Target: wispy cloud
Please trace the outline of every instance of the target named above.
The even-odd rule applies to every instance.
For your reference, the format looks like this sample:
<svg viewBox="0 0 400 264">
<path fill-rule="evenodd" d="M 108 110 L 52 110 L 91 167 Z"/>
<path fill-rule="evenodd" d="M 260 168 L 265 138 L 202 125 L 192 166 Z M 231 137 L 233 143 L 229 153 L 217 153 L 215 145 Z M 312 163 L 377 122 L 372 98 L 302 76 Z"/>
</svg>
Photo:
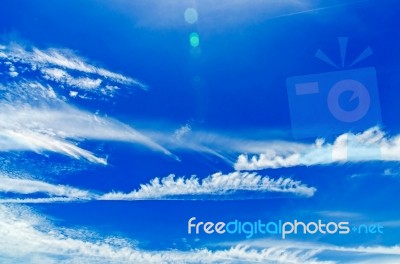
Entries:
<svg viewBox="0 0 400 264">
<path fill-rule="evenodd" d="M 26 207 L 18 205 L 0 205 L 0 260 L 7 263 L 57 263 L 61 262 L 66 263 L 237 263 L 312 264 L 323 263 L 327 264 L 340 263 L 365 263 L 372 259 L 379 263 L 385 264 L 398 262 L 400 258 L 400 246 L 380 246 L 342 247 L 329 244 L 299 241 L 261 240 L 247 240 L 243 242 L 220 243 L 216 246 L 210 245 L 200 248 L 185 251 L 176 249 L 159 251 L 153 250 L 144 250 L 125 239 L 118 237 L 106 237 L 78 229 L 68 229 L 57 227 L 36 213 Z"/>
<path fill-rule="evenodd" d="M 71 51 L 66 49 L 56 49 L 54 48 L 42 50 L 35 47 L 25 47 L 14 43 L 3 46 L 0 51 L 0 61 L 8 66 L 8 74 L 12 77 L 22 78 L 32 81 L 42 81 L 47 82 L 52 81 L 55 86 L 60 89 L 67 89 L 66 94 L 74 91 L 79 98 L 92 98 L 97 95 L 97 98 L 104 99 L 104 96 L 114 96 L 118 91 L 124 87 L 136 87 L 147 90 L 147 86 L 137 80 L 95 65 Z"/>
<path fill-rule="evenodd" d="M 247 154 L 240 154 L 234 166 L 236 170 L 259 170 L 269 168 L 277 168 L 299 166 L 307 166 L 329 164 L 334 163 L 376 161 L 400 161 L 400 135 L 388 136 L 378 127 L 375 127 L 358 134 L 350 133 L 339 135 L 333 143 L 326 143 L 323 139 L 319 139 L 313 144 L 302 144 L 292 143 L 299 148 L 295 151 L 290 151 L 285 147 L 266 149 L 261 153 L 251 155 Z"/>
<path fill-rule="evenodd" d="M 232 165 L 235 163 L 238 154 L 243 153 L 260 153 L 268 149 L 283 149 L 287 152 L 295 152 L 304 149 L 305 143 L 288 142 L 281 139 L 289 136 L 283 131 L 242 131 L 233 133 L 228 131 L 217 131 L 196 129 L 196 125 L 185 124 L 176 129 L 167 129 L 171 126 L 166 124 L 163 129 L 155 131 L 150 129 L 143 129 L 149 137 L 153 139 L 169 149 L 187 151 L 193 151 L 213 155 L 218 157 Z"/>
<path fill-rule="evenodd" d="M 377 126 L 360 133 L 346 133 L 339 136 L 332 142 L 322 139 L 318 139 L 313 143 L 290 141 L 288 135 L 283 131 L 265 131 L 241 132 L 234 134 L 224 131 L 197 131 L 194 126 L 186 124 L 172 132 L 152 131 L 147 131 L 147 135 L 170 149 L 194 151 L 217 156 L 232 165 L 237 170 L 258 170 L 272 168 L 282 168 L 298 166 L 308 166 L 324 164 L 373 161 L 400 161 L 400 135 L 388 135 Z"/>
<path fill-rule="evenodd" d="M 80 202 L 86 201 L 90 200 L 90 198 L 86 198 L 68 197 L 46 197 L 42 198 L 1 198 L 0 200 L 0 204 L 44 204 L 59 203 Z"/>
<path fill-rule="evenodd" d="M 85 89 L 93 89 L 97 88 L 101 85 L 102 81 L 101 79 L 91 79 L 87 77 L 83 77 L 75 78 L 73 77 L 65 71 L 60 69 L 54 68 L 44 68 L 40 70 L 44 75 L 45 78 L 59 82 L 63 84 L 66 84 L 70 86 Z"/>
<path fill-rule="evenodd" d="M 324 217 L 332 219 L 346 219 L 357 220 L 365 218 L 367 218 L 362 214 L 354 212 L 342 211 L 319 211 L 315 213 L 317 214 Z"/>
<path fill-rule="evenodd" d="M 34 47 L 28 48 L 15 44 L 0 47 L 0 61 L 9 70 L 23 72 L 16 78 L 5 78 L 0 85 L 0 152 L 11 151 L 34 151 L 38 153 L 54 152 L 77 159 L 84 159 L 90 162 L 102 164 L 107 164 L 106 156 L 100 157 L 92 152 L 94 151 L 83 148 L 80 143 L 85 140 L 120 141 L 140 144 L 154 150 L 159 151 L 176 159 L 179 159 L 169 151 L 133 128 L 114 119 L 85 111 L 67 104 L 66 96 L 76 97 L 81 95 L 87 97 L 86 92 L 112 96 L 115 89 L 119 89 L 116 85 L 138 86 L 145 89 L 142 84 L 134 79 L 102 68 L 89 63 L 68 50 L 56 49 L 41 50 Z M 68 93 L 62 92 L 63 88 L 69 88 Z M 84 95 L 79 91 L 85 91 Z M 56 82 L 51 85 L 50 81 Z"/>
<path fill-rule="evenodd" d="M 38 180 L 34 179 L 12 176 L 7 175 L 2 173 L 0 176 L 0 193 L 24 194 L 24 195 L 41 193 L 41 194 L 52 197 L 59 196 L 59 198 L 80 199 L 88 199 L 94 196 L 88 191 L 86 191 L 72 187 L 58 184 L 53 184 Z M 0 199 L 0 202 L 4 202 L 4 199 Z"/>
<path fill-rule="evenodd" d="M 327 259 L 332 263 L 350 263 L 354 264 L 361 263 L 367 263 L 368 260 L 374 259 L 377 262 L 370 262 L 373 263 L 379 263 L 386 264 L 397 263 L 400 259 L 400 245 L 387 246 L 379 245 L 345 247 L 347 246 L 338 246 L 326 243 L 318 242 L 313 242 L 290 240 L 254 239 L 256 240 L 248 240 L 238 243 L 246 243 L 249 247 L 257 249 L 269 248 L 274 247 L 279 248 L 284 251 L 301 251 L 305 252 L 316 251 L 315 256 L 325 255 L 330 257 L 326 257 L 323 259 Z M 221 245 L 227 246 L 231 246 L 239 242 L 229 242 L 227 243 L 221 243 Z"/>
<path fill-rule="evenodd" d="M 186 251 L 176 250 L 155 251 L 143 250 L 134 246 L 124 239 L 113 237 L 100 238 L 92 237 L 80 230 L 67 230 L 55 227 L 50 223 L 26 207 L 0 205 L 0 257 L 3 262 L 24 263 L 57 263 L 61 261 L 65 263 L 222 263 L 245 262 L 280 263 L 332 263 L 317 260 L 316 255 L 320 250 L 286 250 L 276 247 L 261 249 L 256 249 L 240 245 L 229 247 L 225 249 L 210 249 L 206 248 Z"/>
<path fill-rule="evenodd" d="M 93 153 L 78 146 L 78 142 L 84 139 L 91 140 L 98 140 L 121 141 L 141 144 L 157 151 L 160 151 L 168 155 L 173 156 L 169 151 L 152 141 L 134 129 L 112 118 L 104 117 L 74 108 L 64 104 L 59 104 L 57 108 L 51 107 L 38 107 L 22 106 L 8 104 L 4 105 L 0 105 L 0 151 L 24 151 L 26 150 L 35 151 L 39 153 L 48 151 L 63 154 L 77 159 L 82 158 L 95 163 L 106 164 L 106 158 L 97 157 Z"/>
<path fill-rule="evenodd" d="M 129 193 L 112 192 L 104 195 L 99 199 L 110 200 L 126 200 L 149 199 L 163 199 L 184 197 L 188 199 L 196 199 L 196 195 L 200 199 L 206 195 L 218 196 L 221 195 L 234 195 L 241 191 L 268 193 L 266 192 L 279 193 L 289 193 L 302 196 L 310 197 L 315 193 L 316 189 L 289 178 L 283 178 L 273 179 L 266 176 L 261 176 L 255 173 L 246 173 L 234 172 L 229 174 L 215 173 L 201 180 L 195 176 L 188 178 L 180 177 L 176 178 L 173 174 L 161 179 L 157 178 L 152 180 L 147 184 L 142 184 L 140 188 Z"/>
<path fill-rule="evenodd" d="M 299 181 L 296 181 L 290 178 L 283 178 L 273 179 L 266 176 L 261 176 L 254 173 L 247 173 L 233 172 L 229 174 L 215 173 L 201 180 L 196 175 L 189 178 L 179 177 L 172 175 L 159 179 L 155 178 L 146 184 L 141 184 L 139 189 L 129 193 L 115 192 L 103 193 L 79 189 L 74 187 L 49 183 L 39 180 L 18 176 L 11 176 L 4 173 L 0 175 L 0 193 L 4 193 L 0 199 L 0 203 L 6 204 L 19 203 L 48 203 L 69 202 L 99 200 L 156 200 L 179 199 L 223 200 L 230 199 L 249 199 L 254 196 L 249 194 L 266 196 L 264 195 L 271 193 L 290 194 L 300 196 L 309 197 L 313 196 L 316 191 L 315 187 L 309 187 Z M 45 197 L 33 197 L 29 195 L 40 193 Z M 8 193 L 19 194 L 17 197 L 9 196 Z M 242 195 L 244 191 L 246 195 Z"/>
</svg>

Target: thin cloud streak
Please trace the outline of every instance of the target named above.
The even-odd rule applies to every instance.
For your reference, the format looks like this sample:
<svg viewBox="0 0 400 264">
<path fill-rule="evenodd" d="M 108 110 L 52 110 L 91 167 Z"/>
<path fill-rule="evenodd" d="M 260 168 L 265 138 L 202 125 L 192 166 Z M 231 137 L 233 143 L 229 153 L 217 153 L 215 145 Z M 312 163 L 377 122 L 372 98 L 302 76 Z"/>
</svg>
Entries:
<svg viewBox="0 0 400 264">
<path fill-rule="evenodd" d="M 11 177 L 7 175 L 0 174 L 0 192 L 7 193 L 29 194 L 38 193 L 43 193 L 47 195 L 56 196 L 64 196 L 74 198 L 83 198 L 91 196 L 89 192 L 85 191 L 75 188 L 63 185 L 56 185 L 37 180 L 24 178 Z"/>
</svg>

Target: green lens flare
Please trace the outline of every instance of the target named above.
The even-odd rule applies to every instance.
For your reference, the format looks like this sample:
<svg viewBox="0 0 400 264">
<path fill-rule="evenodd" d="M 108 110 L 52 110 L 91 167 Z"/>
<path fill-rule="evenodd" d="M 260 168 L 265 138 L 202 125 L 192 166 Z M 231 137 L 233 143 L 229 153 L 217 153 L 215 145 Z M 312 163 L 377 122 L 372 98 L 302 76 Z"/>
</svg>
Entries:
<svg viewBox="0 0 400 264">
<path fill-rule="evenodd" d="M 194 32 L 190 34 L 190 45 L 193 47 L 198 47 L 200 43 L 199 34 L 195 32 Z"/>
</svg>

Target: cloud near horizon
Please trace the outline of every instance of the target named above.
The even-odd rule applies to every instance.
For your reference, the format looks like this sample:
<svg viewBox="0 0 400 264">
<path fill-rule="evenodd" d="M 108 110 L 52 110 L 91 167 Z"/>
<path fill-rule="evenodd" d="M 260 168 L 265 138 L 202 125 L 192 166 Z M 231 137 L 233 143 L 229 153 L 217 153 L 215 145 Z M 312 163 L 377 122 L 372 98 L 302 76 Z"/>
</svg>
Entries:
<svg viewBox="0 0 400 264">
<path fill-rule="evenodd" d="M 378 263 L 396 263 L 400 257 L 400 246 L 396 245 L 391 247 L 381 246 L 349 247 L 341 247 L 333 245 L 320 243 L 307 243 L 295 241 L 267 240 L 246 240 L 246 245 L 240 242 L 231 242 L 214 246 L 210 245 L 188 250 L 144 250 L 124 238 L 113 236 L 106 237 L 83 230 L 77 229 L 57 227 L 40 215 L 25 206 L 17 205 L 0 205 L 0 261 L 8 263 L 57 263 L 61 262 L 66 263 L 197 263 L 252 263 L 257 262 L 275 264 L 305 264 L 364 263 L 372 259 Z M 339 261 L 336 256 L 340 253 L 348 256 L 349 261 Z M 325 254 L 334 252 L 335 254 Z"/>
</svg>

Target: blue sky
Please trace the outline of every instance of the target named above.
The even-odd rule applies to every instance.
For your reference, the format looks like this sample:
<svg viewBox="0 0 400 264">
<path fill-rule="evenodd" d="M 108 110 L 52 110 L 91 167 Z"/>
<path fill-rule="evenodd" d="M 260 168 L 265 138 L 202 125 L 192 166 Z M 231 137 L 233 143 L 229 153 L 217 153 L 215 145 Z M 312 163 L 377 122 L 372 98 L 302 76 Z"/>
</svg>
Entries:
<svg viewBox="0 0 400 264">
<path fill-rule="evenodd" d="M 400 210 L 398 192 L 400 185 L 400 127 L 398 122 L 400 38 L 397 28 L 399 7 L 396 2 L 356 1 L 174 1 L 29 1 L 2 2 L 0 17 L 0 262 L 37 263 L 209 263 L 400 263 Z M 280 234 L 254 234 L 250 239 L 244 234 L 188 234 L 188 220 L 194 216 L 197 222 L 292 222 L 348 222 L 349 234 L 288 234 L 284 240 Z M 383 233 L 357 233 L 360 226 L 383 226 Z M 341 110 L 345 118 L 355 113 L 357 119 L 344 121 L 334 113 Z M 341 90 L 345 86 L 334 102 L 334 89 Z M 300 87 L 308 89 L 307 95 L 301 94 Z M 367 104 L 364 113 L 359 107 Z"/>
</svg>

